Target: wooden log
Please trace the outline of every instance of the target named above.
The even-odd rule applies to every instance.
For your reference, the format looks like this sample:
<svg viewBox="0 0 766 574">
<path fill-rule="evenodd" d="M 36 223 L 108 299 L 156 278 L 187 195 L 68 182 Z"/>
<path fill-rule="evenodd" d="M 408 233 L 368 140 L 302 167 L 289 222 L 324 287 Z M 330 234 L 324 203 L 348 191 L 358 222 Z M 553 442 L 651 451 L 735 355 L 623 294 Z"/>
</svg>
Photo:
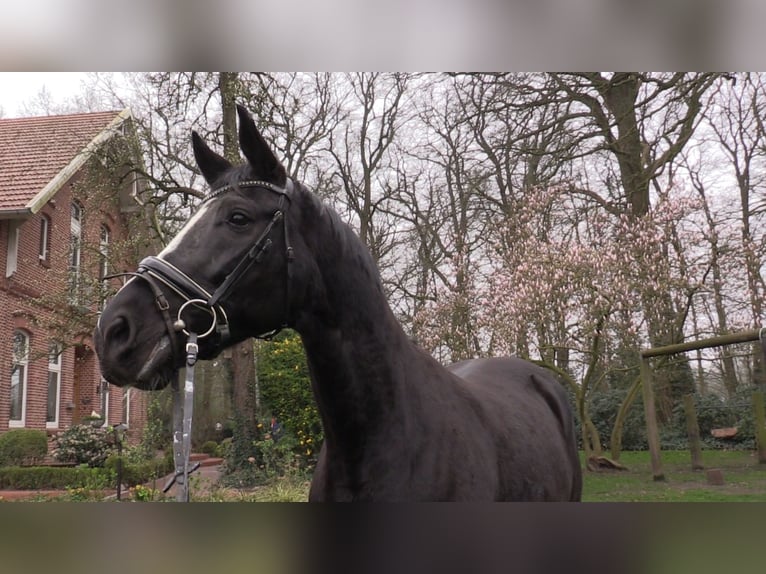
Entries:
<svg viewBox="0 0 766 574">
<path fill-rule="evenodd" d="M 738 427 L 726 427 L 722 428 L 711 429 L 711 435 L 715 438 L 722 439 L 726 439 L 733 438 L 737 435 L 738 431 Z"/>
<path fill-rule="evenodd" d="M 620 463 L 605 456 L 594 456 L 596 455 L 588 457 L 586 466 L 589 471 L 597 472 L 607 470 L 627 471 L 629 469 Z"/>
</svg>

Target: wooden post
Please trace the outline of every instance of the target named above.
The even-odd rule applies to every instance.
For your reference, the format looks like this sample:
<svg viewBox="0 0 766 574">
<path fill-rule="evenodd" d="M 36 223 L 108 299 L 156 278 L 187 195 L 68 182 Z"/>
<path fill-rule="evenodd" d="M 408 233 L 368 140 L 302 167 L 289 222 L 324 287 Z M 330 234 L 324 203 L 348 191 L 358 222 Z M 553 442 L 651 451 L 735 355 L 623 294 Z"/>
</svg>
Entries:
<svg viewBox="0 0 766 574">
<path fill-rule="evenodd" d="M 653 477 L 654 481 L 664 481 L 665 479 L 662 467 L 658 426 L 656 416 L 653 385 L 653 379 L 648 358 L 642 355 L 640 367 L 641 378 L 647 436 L 651 459 Z"/>
<path fill-rule="evenodd" d="M 766 464 L 766 410 L 764 406 L 764 393 L 761 391 L 757 391 L 752 394 L 754 414 L 755 435 L 758 453 L 758 460 L 760 464 Z"/>
<path fill-rule="evenodd" d="M 640 367 L 647 434 L 652 463 L 652 469 L 655 481 L 664 480 L 661 463 L 660 454 L 659 435 L 657 427 L 651 369 L 648 360 L 652 357 L 657 357 L 706 348 L 717 347 L 753 341 L 757 341 L 761 338 L 762 328 L 699 340 L 647 349 L 640 351 L 641 362 Z M 759 446 L 759 462 L 766 463 L 766 433 L 763 396 L 759 399 L 753 398 L 756 418 L 756 436 Z"/>
<path fill-rule="evenodd" d="M 691 455 L 691 466 L 693 471 L 705 469 L 702 460 L 701 443 L 698 423 L 696 410 L 694 402 L 694 397 L 691 393 L 683 396 L 683 404 L 685 413 L 687 432 L 689 443 L 689 447 Z"/>
</svg>

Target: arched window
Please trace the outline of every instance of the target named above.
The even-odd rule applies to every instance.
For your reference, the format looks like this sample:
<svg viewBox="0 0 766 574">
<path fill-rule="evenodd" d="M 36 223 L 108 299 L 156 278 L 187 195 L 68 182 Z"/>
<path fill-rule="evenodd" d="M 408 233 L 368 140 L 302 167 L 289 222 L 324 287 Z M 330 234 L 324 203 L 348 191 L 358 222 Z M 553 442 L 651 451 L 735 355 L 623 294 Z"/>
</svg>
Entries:
<svg viewBox="0 0 766 574">
<path fill-rule="evenodd" d="M 26 400 L 27 390 L 27 378 L 29 355 L 29 335 L 20 329 L 13 332 L 12 351 L 12 360 L 10 394 L 10 408 L 9 427 L 23 427 L 25 423 Z"/>
</svg>

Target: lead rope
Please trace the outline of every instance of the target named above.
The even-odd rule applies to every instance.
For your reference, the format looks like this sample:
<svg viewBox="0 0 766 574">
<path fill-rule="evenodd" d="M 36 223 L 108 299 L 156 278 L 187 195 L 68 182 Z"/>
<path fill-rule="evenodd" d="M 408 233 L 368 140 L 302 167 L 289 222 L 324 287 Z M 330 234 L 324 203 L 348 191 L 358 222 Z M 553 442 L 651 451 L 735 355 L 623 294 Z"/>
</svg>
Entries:
<svg viewBox="0 0 766 574">
<path fill-rule="evenodd" d="M 183 395 L 179 387 L 179 380 L 175 381 L 172 388 L 173 394 L 173 424 L 174 428 L 173 445 L 175 472 L 162 491 L 166 493 L 175 484 L 177 485 L 176 496 L 178 502 L 190 502 L 189 475 L 200 467 L 199 462 L 190 467 L 192 420 L 193 416 L 194 370 L 198 355 L 197 334 L 189 331 L 186 347 L 186 368 Z"/>
</svg>

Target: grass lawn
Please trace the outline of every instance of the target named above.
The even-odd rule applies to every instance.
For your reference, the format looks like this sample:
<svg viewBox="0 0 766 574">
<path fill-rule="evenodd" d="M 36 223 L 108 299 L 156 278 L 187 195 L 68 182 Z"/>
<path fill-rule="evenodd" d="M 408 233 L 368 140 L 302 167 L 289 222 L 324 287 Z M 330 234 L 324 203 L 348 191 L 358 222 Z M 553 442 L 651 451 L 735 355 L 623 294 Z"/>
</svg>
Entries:
<svg viewBox="0 0 766 574">
<path fill-rule="evenodd" d="M 703 451 L 703 463 L 706 469 L 717 468 L 723 470 L 724 486 L 708 485 L 705 471 L 692 471 L 689 451 L 662 451 L 662 461 L 665 480 L 655 482 L 652 476 L 649 451 L 631 452 L 622 452 L 619 462 L 628 467 L 628 471 L 584 472 L 583 502 L 762 502 L 766 501 L 766 465 L 759 465 L 755 453 L 748 451 L 716 451 Z"/>
<path fill-rule="evenodd" d="M 692 471 L 689 451 L 662 451 L 662 458 L 665 481 L 654 482 L 652 475 L 649 452 L 622 452 L 619 462 L 627 467 L 627 471 L 584 472 L 583 502 L 766 502 L 766 464 L 759 465 L 754 451 L 726 451 L 703 451 L 703 463 L 707 469 L 717 468 L 723 472 L 724 486 L 708 485 L 705 471 Z M 196 492 L 192 489 L 194 499 L 198 501 L 217 502 L 294 502 L 307 501 L 310 482 L 304 478 L 287 477 L 257 488 L 243 490 L 226 488 L 216 485 L 208 492 Z M 42 495 L 27 500 L 57 500 L 66 501 L 91 499 L 72 492 L 56 496 Z M 145 500 L 164 499 L 158 492 Z"/>
<path fill-rule="evenodd" d="M 703 463 L 707 469 L 716 468 L 721 469 L 725 482 L 723 486 L 712 486 L 707 483 L 705 471 L 692 471 L 689 451 L 662 451 L 662 458 L 665 481 L 655 482 L 652 476 L 649 451 L 623 452 L 619 461 L 627 467 L 628 471 L 584 472 L 583 502 L 766 502 L 766 465 L 759 465 L 755 453 L 748 451 L 728 451 L 714 450 L 703 452 Z M 255 492 L 238 494 L 223 499 L 243 501 L 306 501 L 308 493 L 308 483 L 291 480 L 277 480 L 271 485 L 259 488 Z"/>
<path fill-rule="evenodd" d="M 653 481 L 649 451 L 623 452 L 619 461 L 629 469 L 625 471 L 584 472 L 583 502 L 766 502 L 766 465 L 759 465 L 755 453 L 751 451 L 730 451 L 712 450 L 703 452 L 703 463 L 707 469 L 720 468 L 724 478 L 724 486 L 712 486 L 708 484 L 705 471 L 692 471 L 689 451 L 662 451 L 662 459 L 665 481 Z M 306 501 L 308 494 L 308 482 L 289 479 L 283 479 L 251 492 L 241 492 L 213 499 L 257 502 L 278 501 Z"/>
</svg>

